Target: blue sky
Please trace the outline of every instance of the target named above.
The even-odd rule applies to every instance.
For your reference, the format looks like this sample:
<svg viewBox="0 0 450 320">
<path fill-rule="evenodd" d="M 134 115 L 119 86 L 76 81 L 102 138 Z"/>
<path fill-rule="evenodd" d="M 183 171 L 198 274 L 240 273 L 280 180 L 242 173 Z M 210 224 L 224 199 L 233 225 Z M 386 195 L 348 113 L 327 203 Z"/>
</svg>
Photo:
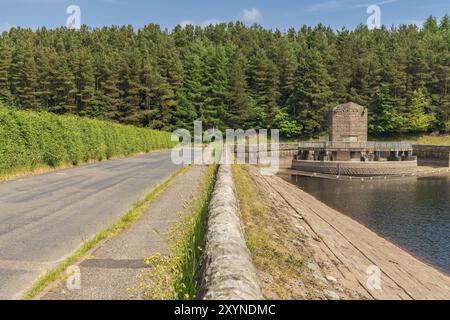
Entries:
<svg viewBox="0 0 450 320">
<path fill-rule="evenodd" d="M 383 24 L 388 26 L 406 23 L 412 23 L 421 24 L 430 14 L 439 18 L 450 12 L 450 0 L 291 0 L 264 1 L 260 0 L 165 0 L 14 0 L 0 0 L 0 31 L 16 26 L 36 28 L 40 26 L 53 27 L 65 25 L 67 17 L 66 8 L 73 3 L 81 8 L 82 23 L 94 27 L 109 25 L 133 24 L 136 28 L 152 22 L 158 23 L 164 27 L 172 28 L 176 24 L 189 22 L 201 25 L 212 22 L 225 22 L 233 20 L 242 20 L 249 24 L 258 23 L 268 28 L 277 28 L 281 30 L 286 30 L 290 27 L 300 28 L 303 24 L 310 25 L 315 25 L 320 22 L 338 29 L 344 28 L 352 29 L 360 23 L 365 23 L 369 15 L 365 12 L 370 4 L 380 5 Z"/>
</svg>

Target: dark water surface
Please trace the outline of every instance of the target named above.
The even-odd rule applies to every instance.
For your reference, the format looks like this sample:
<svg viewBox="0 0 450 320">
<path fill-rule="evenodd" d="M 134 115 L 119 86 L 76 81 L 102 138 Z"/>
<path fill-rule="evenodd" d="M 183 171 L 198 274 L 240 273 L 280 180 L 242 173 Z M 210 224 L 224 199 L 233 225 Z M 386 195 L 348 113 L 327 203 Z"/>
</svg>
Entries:
<svg viewBox="0 0 450 320">
<path fill-rule="evenodd" d="M 329 206 L 345 214 L 369 228 L 381 236 L 395 243 L 415 256 L 445 272 L 450 275 L 450 176 L 439 177 L 383 181 L 359 182 L 352 182 L 303 177 L 285 177 L 290 181 Z"/>
</svg>

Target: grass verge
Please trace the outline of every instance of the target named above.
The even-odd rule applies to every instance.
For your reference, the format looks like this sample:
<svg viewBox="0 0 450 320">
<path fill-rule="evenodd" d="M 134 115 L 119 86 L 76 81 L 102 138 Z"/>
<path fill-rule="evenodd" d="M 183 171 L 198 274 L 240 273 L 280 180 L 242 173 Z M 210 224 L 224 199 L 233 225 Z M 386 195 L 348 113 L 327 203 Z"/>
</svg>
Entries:
<svg viewBox="0 0 450 320">
<path fill-rule="evenodd" d="M 165 256 L 158 254 L 146 259 L 146 263 L 149 268 L 139 276 L 139 287 L 131 289 L 133 295 L 137 295 L 145 299 L 158 300 L 189 300 L 196 299 L 198 291 L 198 279 L 200 266 L 209 204 L 215 184 L 218 165 L 210 165 L 204 175 L 200 193 L 194 200 L 190 202 L 185 212 L 181 213 L 178 221 L 173 225 L 169 234 L 169 240 L 170 256 Z"/>
<path fill-rule="evenodd" d="M 251 254 L 254 263 L 259 272 L 264 297 L 271 300 L 286 299 L 307 299 L 314 298 L 319 285 L 314 279 L 307 268 L 308 254 L 302 249 L 301 244 L 304 240 L 302 235 L 287 221 L 283 217 L 283 213 L 273 208 L 267 196 L 252 178 L 246 166 L 233 165 L 233 172 L 238 200 L 245 232 L 246 242 Z"/>
<path fill-rule="evenodd" d="M 379 138 L 373 137 L 372 140 L 396 141 L 404 141 L 409 142 L 414 144 L 418 144 L 441 145 L 450 145 L 450 135 L 444 135 L 446 134 L 442 135 L 434 135 L 436 136 L 428 135 L 396 135 L 389 137 L 385 137 Z"/>
<path fill-rule="evenodd" d="M 443 135 L 439 136 L 422 136 L 414 138 L 412 138 L 409 140 L 413 143 L 421 144 L 440 145 L 450 145 L 450 135 Z"/>
<path fill-rule="evenodd" d="M 141 217 L 145 209 L 161 195 L 175 180 L 179 176 L 189 170 L 189 167 L 183 167 L 164 181 L 158 185 L 143 199 L 139 201 L 124 215 L 114 224 L 106 229 L 99 232 L 90 240 L 86 242 L 75 252 L 54 269 L 48 272 L 43 276 L 24 294 L 23 298 L 29 300 L 34 298 L 46 288 L 52 282 L 62 279 L 64 271 L 70 266 L 78 262 L 85 254 L 98 245 L 101 241 L 112 238 L 116 236 L 129 227 Z"/>
</svg>

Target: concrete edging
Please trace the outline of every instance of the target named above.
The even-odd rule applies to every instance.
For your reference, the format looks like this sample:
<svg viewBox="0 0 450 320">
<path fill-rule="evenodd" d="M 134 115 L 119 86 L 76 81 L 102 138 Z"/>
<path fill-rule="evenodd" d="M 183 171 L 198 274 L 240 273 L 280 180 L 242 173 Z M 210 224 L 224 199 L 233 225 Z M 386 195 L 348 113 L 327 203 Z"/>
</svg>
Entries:
<svg viewBox="0 0 450 320">
<path fill-rule="evenodd" d="M 292 163 L 292 168 L 300 171 L 339 176 L 367 177 L 399 175 L 413 175 L 417 170 L 417 161 L 405 161 L 363 162 L 341 161 L 320 161 L 298 160 L 294 160 Z"/>
<path fill-rule="evenodd" d="M 210 204 L 206 235 L 206 241 L 203 260 L 201 286 L 199 297 L 204 300 L 259 300 L 263 299 L 256 268 L 253 264 L 250 253 L 247 247 L 241 222 L 241 217 L 235 190 L 231 165 L 221 165 L 219 169 L 215 189 Z"/>
</svg>

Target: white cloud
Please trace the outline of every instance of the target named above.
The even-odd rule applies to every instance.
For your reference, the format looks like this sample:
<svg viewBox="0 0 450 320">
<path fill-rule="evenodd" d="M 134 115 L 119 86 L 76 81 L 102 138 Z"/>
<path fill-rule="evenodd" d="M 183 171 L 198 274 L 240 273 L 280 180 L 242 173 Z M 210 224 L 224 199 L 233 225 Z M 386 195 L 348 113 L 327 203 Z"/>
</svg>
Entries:
<svg viewBox="0 0 450 320">
<path fill-rule="evenodd" d="M 242 12 L 241 17 L 244 21 L 251 22 L 257 22 L 262 20 L 263 18 L 263 17 L 259 9 L 257 8 L 253 8 L 249 10 L 248 9 L 244 9 Z"/>
<path fill-rule="evenodd" d="M 4 31 L 8 31 L 15 26 L 8 23 L 3 23 L 5 24 L 0 24 L 0 34 L 4 32 Z"/>
<path fill-rule="evenodd" d="M 215 19 L 209 19 L 199 23 L 197 23 L 191 20 L 185 20 L 179 23 L 182 28 L 186 27 L 187 25 L 191 25 L 195 26 L 197 25 L 202 27 L 206 27 L 212 25 L 214 25 L 222 23 L 222 21 Z"/>
<path fill-rule="evenodd" d="M 215 19 L 204 20 L 200 25 L 203 27 L 206 27 L 210 25 L 216 25 L 222 23 L 222 21 Z"/>
<path fill-rule="evenodd" d="M 185 20 L 179 23 L 181 27 L 185 28 L 186 26 L 190 25 L 194 25 L 196 24 L 192 21 L 188 20 Z"/>
</svg>

